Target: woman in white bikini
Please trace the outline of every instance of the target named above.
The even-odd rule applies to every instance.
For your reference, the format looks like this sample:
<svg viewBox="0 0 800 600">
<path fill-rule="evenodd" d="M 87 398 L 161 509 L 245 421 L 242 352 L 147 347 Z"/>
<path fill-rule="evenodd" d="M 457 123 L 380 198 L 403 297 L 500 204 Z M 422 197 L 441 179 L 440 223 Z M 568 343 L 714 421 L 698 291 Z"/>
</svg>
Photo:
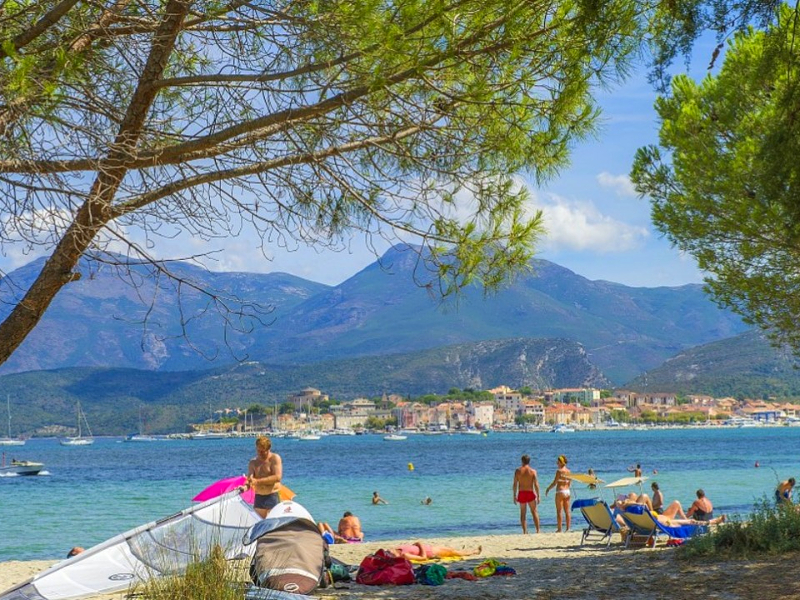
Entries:
<svg viewBox="0 0 800 600">
<path fill-rule="evenodd" d="M 562 532 L 562 512 L 566 526 L 565 531 L 569 531 L 571 523 L 570 507 L 571 485 L 571 480 L 567 475 L 571 472 L 567 467 L 567 459 L 564 455 L 560 455 L 557 460 L 558 467 L 556 471 L 554 479 L 546 489 L 545 495 L 547 496 L 550 490 L 554 487 L 556 488 L 555 501 L 557 520 L 557 532 Z"/>
</svg>

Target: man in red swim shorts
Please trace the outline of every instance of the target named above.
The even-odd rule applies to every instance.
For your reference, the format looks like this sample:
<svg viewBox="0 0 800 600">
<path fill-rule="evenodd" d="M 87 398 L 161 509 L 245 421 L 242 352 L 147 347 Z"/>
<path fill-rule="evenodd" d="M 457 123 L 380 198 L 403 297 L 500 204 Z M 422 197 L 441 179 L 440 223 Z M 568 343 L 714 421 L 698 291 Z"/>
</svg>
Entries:
<svg viewBox="0 0 800 600">
<path fill-rule="evenodd" d="M 520 521 L 524 535 L 528 533 L 527 526 L 527 512 L 526 507 L 530 507 L 531 513 L 537 534 L 540 532 L 540 525 L 537 507 L 539 501 L 540 493 L 538 479 L 536 470 L 530 467 L 530 457 L 526 454 L 521 457 L 521 466 L 515 470 L 512 491 L 512 499 L 515 504 L 519 503 L 520 511 Z"/>
</svg>

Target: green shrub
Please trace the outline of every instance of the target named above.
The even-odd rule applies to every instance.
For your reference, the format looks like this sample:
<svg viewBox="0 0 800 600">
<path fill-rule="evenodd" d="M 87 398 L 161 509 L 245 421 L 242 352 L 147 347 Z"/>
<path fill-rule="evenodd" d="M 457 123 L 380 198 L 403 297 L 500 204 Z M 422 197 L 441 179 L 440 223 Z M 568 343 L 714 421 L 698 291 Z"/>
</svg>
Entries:
<svg viewBox="0 0 800 600">
<path fill-rule="evenodd" d="M 800 550 L 800 513 L 795 505 L 785 504 L 777 506 L 764 497 L 755 507 L 748 520 L 744 521 L 735 519 L 721 525 L 708 534 L 694 538 L 682 546 L 678 554 L 680 558 L 689 559 L 699 556 L 711 556 L 743 558 L 759 554 L 778 554 Z"/>
</svg>

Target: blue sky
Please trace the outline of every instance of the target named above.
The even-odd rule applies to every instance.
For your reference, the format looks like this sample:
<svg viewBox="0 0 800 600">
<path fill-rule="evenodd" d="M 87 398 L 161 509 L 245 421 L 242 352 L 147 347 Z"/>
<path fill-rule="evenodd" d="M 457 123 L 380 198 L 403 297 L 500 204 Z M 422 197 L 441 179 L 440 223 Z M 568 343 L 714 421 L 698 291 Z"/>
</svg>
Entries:
<svg viewBox="0 0 800 600">
<path fill-rule="evenodd" d="M 543 210 L 548 231 L 540 246 L 537 257 L 553 261 L 589 279 L 602 279 L 632 286 L 674 286 L 702 281 L 702 276 L 693 258 L 679 253 L 651 226 L 649 201 L 636 197 L 628 176 L 636 148 L 657 141 L 657 124 L 653 104 L 657 95 L 647 82 L 644 67 L 626 82 L 610 90 L 599 91 L 597 97 L 603 109 L 599 130 L 595 138 L 574 147 L 570 166 L 542 189 L 531 188 L 533 203 Z M 241 236 L 212 244 L 182 238 L 160 246 L 160 257 L 180 257 L 211 250 L 220 250 L 207 266 L 213 270 L 256 272 L 287 272 L 311 280 L 331 285 L 339 284 L 376 260 L 375 253 L 360 239 L 354 238 L 347 249 L 339 252 L 321 252 L 301 247 L 287 251 L 276 246 L 268 248 L 272 260 L 264 259 L 255 237 Z M 6 255 L 0 255 L 0 270 L 9 272 L 36 257 L 22 254 L 19 249 L 6 247 Z M 708 64 L 702 55 L 694 64 Z M 375 246 L 375 251 L 382 253 L 388 246 Z"/>
<path fill-rule="evenodd" d="M 657 96 L 642 72 L 614 90 L 600 92 L 599 97 L 603 110 L 600 129 L 596 137 L 575 147 L 570 167 L 542 189 L 530 188 L 535 204 L 544 211 L 548 232 L 539 249 L 538 257 L 553 261 L 589 279 L 602 279 L 632 286 L 674 286 L 702 281 L 702 276 L 693 258 L 679 253 L 652 227 L 649 202 L 636 196 L 628 176 L 636 148 L 656 142 L 658 129 L 653 104 Z M 375 257 L 360 240 L 353 240 L 349 251 L 319 254 L 302 248 L 292 252 L 275 251 L 273 263 L 265 263 L 252 248 L 232 252 L 229 245 L 220 265 L 227 270 L 264 271 L 283 271 L 326 284 L 338 284 L 373 262 Z"/>
</svg>

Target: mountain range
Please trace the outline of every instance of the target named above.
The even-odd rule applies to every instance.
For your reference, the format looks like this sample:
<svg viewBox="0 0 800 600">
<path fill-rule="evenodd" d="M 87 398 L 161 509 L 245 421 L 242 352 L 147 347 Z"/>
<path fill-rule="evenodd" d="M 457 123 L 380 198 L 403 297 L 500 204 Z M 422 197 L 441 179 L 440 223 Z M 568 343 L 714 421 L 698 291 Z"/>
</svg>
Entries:
<svg viewBox="0 0 800 600">
<path fill-rule="evenodd" d="M 620 385 L 654 368 L 685 349 L 740 334 L 747 329 L 739 317 L 712 304 L 699 285 L 651 288 L 634 288 L 606 281 L 591 281 L 553 263 L 539 259 L 532 262 L 530 273 L 522 275 L 495 295 L 485 296 L 481 289 L 467 288 L 456 303 L 439 303 L 413 281 L 420 262 L 415 250 L 397 245 L 371 265 L 339 285 L 331 287 L 286 274 L 216 273 L 179 261 L 166 266 L 180 281 L 168 280 L 144 264 L 123 271 L 108 264 L 80 263 L 81 278 L 63 288 L 36 329 L 0 370 L 0 374 L 70 367 L 106 367 L 164 372 L 204 370 L 245 360 L 274 365 L 307 365 L 327 361 L 406 353 L 463 343 L 520 338 L 556 338 L 580 343 L 587 358 L 613 384 Z M 4 318 L 44 263 L 38 259 L 0 279 L 0 318 Z"/>
</svg>

